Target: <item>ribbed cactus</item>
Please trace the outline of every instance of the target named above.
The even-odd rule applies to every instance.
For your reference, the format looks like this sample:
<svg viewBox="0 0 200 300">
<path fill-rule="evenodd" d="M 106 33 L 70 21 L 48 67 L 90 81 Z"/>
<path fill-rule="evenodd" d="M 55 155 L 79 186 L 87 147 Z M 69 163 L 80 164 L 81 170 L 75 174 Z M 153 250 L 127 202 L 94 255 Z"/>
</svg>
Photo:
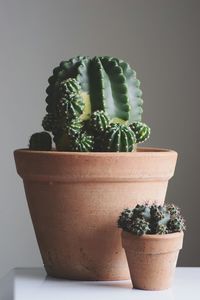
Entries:
<svg viewBox="0 0 200 300">
<path fill-rule="evenodd" d="M 91 114 L 91 115 L 89 123 L 89 126 L 94 133 L 95 134 L 100 134 L 106 130 L 109 125 L 109 119 L 107 115 L 106 115 L 104 111 L 96 111 Z"/>
<path fill-rule="evenodd" d="M 124 209 L 124 210 L 119 217 L 118 221 L 117 221 L 119 229 L 120 228 L 121 228 L 126 231 L 131 231 L 132 229 L 132 210 L 127 208 L 128 209 Z"/>
<path fill-rule="evenodd" d="M 54 140 L 56 147 L 57 150 L 60 151 L 71 151 L 72 147 L 72 145 L 71 144 L 73 139 L 79 135 L 80 135 L 83 125 L 79 118 L 77 118 L 70 120 L 66 119 L 65 124 L 63 121 L 62 128 L 62 129 L 59 127 L 53 131 L 52 132 L 54 136 Z"/>
<path fill-rule="evenodd" d="M 136 73 L 127 63 L 119 59 L 106 56 L 90 58 L 82 56 L 79 56 L 66 61 L 61 62 L 60 65 L 53 70 L 53 75 L 49 79 L 49 85 L 46 91 L 48 95 L 46 99 L 47 105 L 47 112 L 52 113 L 56 110 L 56 103 L 60 95 L 60 84 L 68 79 L 75 78 L 80 85 L 80 94 L 84 102 L 84 109 L 82 117 L 84 119 L 88 119 L 91 113 L 98 110 L 102 110 L 106 112 L 112 121 L 117 121 L 122 122 L 126 121 L 133 122 L 141 120 L 142 108 L 142 101 L 141 97 L 142 93 L 139 87 L 140 83 L 136 78 Z"/>
<path fill-rule="evenodd" d="M 160 206 L 155 204 L 151 205 L 146 204 L 144 205 L 138 205 L 133 209 L 125 209 L 119 217 L 118 222 L 118 227 L 124 229 L 122 230 L 127 231 L 137 235 L 150 234 L 166 234 L 170 233 L 183 231 L 186 229 L 185 222 L 183 218 L 180 214 L 180 210 L 173 204 Z"/>
<path fill-rule="evenodd" d="M 71 143 L 71 151 L 84 152 L 88 152 L 93 151 L 94 146 L 94 142 L 93 137 L 88 135 L 88 134 L 84 132 L 82 133 L 81 133 L 75 137 L 72 138 Z"/>
<path fill-rule="evenodd" d="M 51 150 L 52 146 L 52 140 L 50 135 L 46 132 L 37 132 L 39 133 L 34 133 L 31 137 L 29 141 L 29 149 L 32 150 L 43 151 L 47 151 Z"/>
<path fill-rule="evenodd" d="M 136 143 L 142 143 L 147 140 L 150 136 L 150 131 L 151 133 L 150 127 L 144 123 L 140 122 L 134 122 L 128 126 L 130 127 L 130 128 L 134 133 L 136 137 Z"/>
<path fill-rule="evenodd" d="M 83 112 L 84 105 L 83 100 L 80 95 L 80 87 L 78 83 L 75 79 L 68 79 L 58 84 L 58 89 L 56 97 L 54 101 L 50 104 L 48 104 L 47 109 L 48 114 L 44 118 L 42 124 L 43 128 L 48 131 L 53 131 L 58 129 L 62 129 L 65 125 L 67 120 L 70 120 L 79 117 Z"/>
<path fill-rule="evenodd" d="M 136 78 L 136 74 L 129 65 L 120 59 L 104 56 L 91 58 L 84 56 L 79 56 L 66 61 L 61 62 L 60 65 L 53 70 L 53 75 L 49 79 L 49 85 L 46 91 L 48 95 L 46 99 L 47 105 L 46 109 L 47 113 L 43 119 L 42 124 L 44 130 L 51 132 L 53 136 L 53 140 L 58 151 L 91 151 L 130 152 L 135 150 L 137 142 L 142 142 L 149 136 L 150 130 L 146 125 L 140 122 L 142 113 L 142 101 L 141 97 L 142 93 L 139 87 L 140 83 Z"/>
<path fill-rule="evenodd" d="M 78 117 L 83 113 L 84 103 L 82 98 L 80 94 L 80 86 L 76 80 L 71 78 L 68 79 L 63 81 L 58 85 L 58 96 L 56 106 L 56 111 L 60 117 L 65 116 L 63 117 L 71 118 Z"/>
<path fill-rule="evenodd" d="M 80 134 L 82 127 L 83 129 L 83 124 L 80 120 L 79 118 L 77 118 L 70 120 L 66 120 L 66 123 L 64 125 L 63 130 L 67 135 L 72 136 L 76 136 Z"/>
<path fill-rule="evenodd" d="M 114 152 L 130 152 L 134 149 L 136 141 L 135 135 L 134 134 L 130 129 L 128 126 L 121 124 L 110 124 L 105 133 L 102 143 L 104 143 L 105 147 L 105 151 Z"/>
</svg>

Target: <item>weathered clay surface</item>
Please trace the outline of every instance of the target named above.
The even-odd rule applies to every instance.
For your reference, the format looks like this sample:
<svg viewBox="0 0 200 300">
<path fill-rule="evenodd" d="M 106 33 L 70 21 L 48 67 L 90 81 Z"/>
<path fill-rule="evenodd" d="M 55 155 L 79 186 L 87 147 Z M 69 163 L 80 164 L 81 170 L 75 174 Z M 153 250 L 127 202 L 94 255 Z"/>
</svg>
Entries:
<svg viewBox="0 0 200 300">
<path fill-rule="evenodd" d="M 39 247 L 47 273 L 53 276 L 81 280 L 117 280 L 129 278 L 128 268 L 124 252 L 121 247 L 120 232 L 116 224 L 120 212 L 125 208 L 134 206 L 145 201 L 163 203 L 165 198 L 168 180 L 173 176 L 177 157 L 177 153 L 173 151 L 144 148 L 137 152 L 129 153 L 79 153 L 51 151 L 47 152 L 20 150 L 15 150 L 15 159 L 18 174 L 23 178 L 26 195 Z"/>
<path fill-rule="evenodd" d="M 161 290 L 166 289 L 170 287 L 173 279 L 179 251 L 182 247 L 183 239 L 183 232 L 180 232 L 162 235 L 149 235 L 139 236 L 131 234 L 132 233 L 122 232 L 122 245 L 125 250 L 128 263 L 133 286 L 133 288 L 136 288 L 148 290 Z"/>
</svg>

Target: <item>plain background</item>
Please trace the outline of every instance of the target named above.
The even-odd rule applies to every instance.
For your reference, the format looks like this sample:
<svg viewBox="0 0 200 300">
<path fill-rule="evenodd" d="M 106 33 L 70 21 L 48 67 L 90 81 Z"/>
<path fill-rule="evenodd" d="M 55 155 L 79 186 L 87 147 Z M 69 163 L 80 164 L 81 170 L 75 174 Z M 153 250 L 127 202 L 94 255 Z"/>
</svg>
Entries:
<svg viewBox="0 0 200 300">
<path fill-rule="evenodd" d="M 153 146 L 171 148 L 180 153 L 174 178 L 170 182 L 166 199 L 181 206 L 188 227 L 185 237 L 184 249 L 181 253 L 178 265 L 187 266 L 200 266 L 200 243 L 199 224 L 200 220 L 199 177 L 199 159 L 200 101 L 199 97 L 200 81 L 200 1 L 190 0 L 119 0 L 33 0 L 0 0 L 0 92 L 1 96 L 0 105 L 0 130 L 1 134 L 0 177 L 0 277 L 4 275 L 9 269 L 18 266 L 41 266 L 42 263 L 28 211 L 21 179 L 17 176 L 14 163 L 13 154 L 13 149 L 27 147 L 29 136 L 34 132 L 42 129 L 40 124 L 45 112 L 45 90 L 47 86 L 47 80 L 53 69 L 62 60 L 66 60 L 77 55 L 107 55 L 119 57 L 129 62 L 137 72 L 138 76 L 142 83 L 144 106 L 143 120 L 151 125 L 152 133 L 149 145 Z"/>
</svg>

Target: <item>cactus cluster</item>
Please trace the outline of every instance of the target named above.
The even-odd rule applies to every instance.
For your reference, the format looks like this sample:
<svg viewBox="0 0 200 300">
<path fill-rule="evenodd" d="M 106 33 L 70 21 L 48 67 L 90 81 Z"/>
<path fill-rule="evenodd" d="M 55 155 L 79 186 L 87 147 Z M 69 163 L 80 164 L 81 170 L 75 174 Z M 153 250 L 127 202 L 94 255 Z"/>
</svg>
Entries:
<svg viewBox="0 0 200 300">
<path fill-rule="evenodd" d="M 146 205 L 138 205 L 133 209 L 126 209 L 120 214 L 118 221 L 118 227 L 123 229 L 125 231 L 130 232 L 137 235 L 152 234 L 166 234 L 183 231 L 186 229 L 184 220 L 180 213 L 180 209 L 173 204 L 166 204 L 162 206 L 154 204 L 152 205 L 144 204 Z"/>
<path fill-rule="evenodd" d="M 141 122 L 142 107 L 141 90 L 139 89 L 140 83 L 136 78 L 136 74 L 127 63 L 116 58 L 108 57 L 96 57 L 92 58 L 79 56 L 63 62 L 58 67 L 53 70 L 53 75 L 49 79 L 49 85 L 46 91 L 48 95 L 46 99 L 47 105 L 46 109 L 47 113 L 43 119 L 42 123 L 43 129 L 51 133 L 53 140 L 58 151 L 74 151 L 87 152 L 91 151 L 120 152 L 129 152 L 135 150 L 137 144 L 145 141 L 150 136 L 150 128 L 145 124 Z M 46 143 L 43 133 L 36 133 L 40 138 L 40 144 Z M 30 141 L 30 149 L 34 150 L 38 147 L 32 147 Z M 40 151 L 47 147 L 40 146 Z"/>
</svg>

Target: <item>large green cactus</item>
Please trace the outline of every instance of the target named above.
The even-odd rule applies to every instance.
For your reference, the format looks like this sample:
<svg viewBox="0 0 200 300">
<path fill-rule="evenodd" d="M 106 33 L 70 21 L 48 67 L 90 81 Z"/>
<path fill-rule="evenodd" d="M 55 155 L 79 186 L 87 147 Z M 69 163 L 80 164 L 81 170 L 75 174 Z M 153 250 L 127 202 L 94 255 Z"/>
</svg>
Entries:
<svg viewBox="0 0 200 300">
<path fill-rule="evenodd" d="M 49 79 L 49 85 L 46 91 L 48 95 L 46 99 L 47 105 L 46 109 L 47 113 L 42 122 L 44 130 L 51 132 L 53 136 L 53 140 L 58 151 L 110 151 L 127 152 L 136 150 L 136 143 L 142 142 L 148 138 L 150 130 L 146 125 L 140 122 L 142 113 L 142 101 L 141 97 L 142 93 L 139 87 L 141 83 L 136 78 L 136 72 L 125 62 L 116 58 L 105 56 L 91 58 L 84 56 L 79 56 L 66 61 L 61 62 L 60 65 L 53 70 L 53 75 Z"/>
<path fill-rule="evenodd" d="M 84 109 L 82 115 L 82 120 L 85 120 L 89 118 L 92 112 L 99 110 L 105 111 L 112 121 L 118 123 L 129 122 L 129 123 L 141 120 L 142 108 L 141 90 L 139 89 L 140 83 L 136 78 L 136 73 L 127 63 L 119 59 L 106 56 L 90 58 L 83 56 L 79 56 L 66 61 L 61 62 L 60 65 L 53 70 L 53 75 L 49 79 L 49 85 L 46 91 L 48 95 L 46 99 L 48 113 L 55 114 L 57 110 L 56 106 L 60 95 L 60 85 L 68 79 L 75 78 L 80 85 L 80 94 L 84 103 Z"/>
</svg>

